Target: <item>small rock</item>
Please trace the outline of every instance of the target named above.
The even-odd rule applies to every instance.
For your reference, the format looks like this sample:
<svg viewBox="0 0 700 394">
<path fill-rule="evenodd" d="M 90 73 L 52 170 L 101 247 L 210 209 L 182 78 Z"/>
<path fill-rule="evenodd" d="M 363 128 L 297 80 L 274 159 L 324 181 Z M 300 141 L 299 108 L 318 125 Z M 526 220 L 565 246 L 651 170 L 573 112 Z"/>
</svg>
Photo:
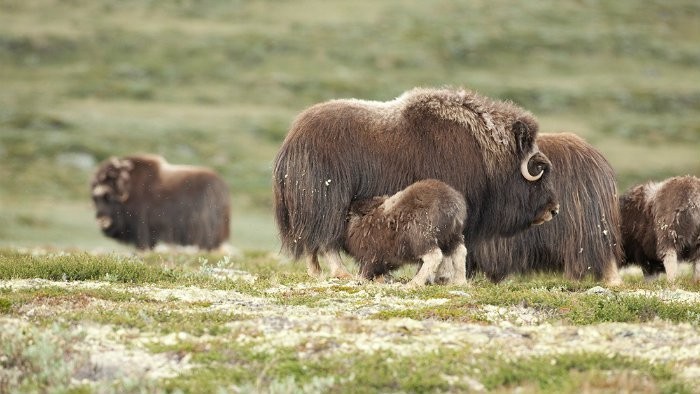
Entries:
<svg viewBox="0 0 700 394">
<path fill-rule="evenodd" d="M 470 297 L 472 296 L 468 293 L 463 291 L 457 290 L 456 290 L 449 291 L 449 295 L 450 294 L 462 297 Z"/>
<path fill-rule="evenodd" d="M 586 294 L 611 294 L 612 292 L 608 289 L 606 289 L 600 286 L 596 286 L 586 291 Z"/>
</svg>

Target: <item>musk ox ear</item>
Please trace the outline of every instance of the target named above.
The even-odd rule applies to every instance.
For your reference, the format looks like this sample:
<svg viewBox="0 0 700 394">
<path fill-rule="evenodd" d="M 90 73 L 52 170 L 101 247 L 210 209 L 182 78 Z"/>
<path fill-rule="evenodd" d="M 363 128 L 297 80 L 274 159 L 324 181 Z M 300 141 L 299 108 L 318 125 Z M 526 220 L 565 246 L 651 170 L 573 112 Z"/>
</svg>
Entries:
<svg viewBox="0 0 700 394">
<path fill-rule="evenodd" d="M 516 143 L 517 153 L 522 154 L 528 153 L 532 150 L 535 140 L 537 128 L 535 124 L 531 124 L 526 120 L 522 119 L 518 119 L 513 123 L 512 128 L 513 132 L 515 136 Z"/>
</svg>

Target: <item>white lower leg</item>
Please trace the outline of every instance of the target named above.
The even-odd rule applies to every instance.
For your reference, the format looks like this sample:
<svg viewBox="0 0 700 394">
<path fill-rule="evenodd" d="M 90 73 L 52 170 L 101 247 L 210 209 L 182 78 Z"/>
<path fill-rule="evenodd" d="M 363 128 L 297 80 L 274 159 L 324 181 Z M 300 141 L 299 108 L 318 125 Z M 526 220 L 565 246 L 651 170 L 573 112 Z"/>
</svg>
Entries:
<svg viewBox="0 0 700 394">
<path fill-rule="evenodd" d="M 307 258 L 307 272 L 309 276 L 314 277 L 319 277 L 321 273 L 321 270 L 317 255 L 316 253 L 311 253 Z"/>
<path fill-rule="evenodd" d="M 619 274 L 618 269 L 617 262 L 613 257 L 608 263 L 607 267 L 605 268 L 604 277 L 604 282 L 609 286 L 618 286 L 622 285 L 622 280 Z"/>
<path fill-rule="evenodd" d="M 467 251 L 466 247 L 462 244 L 460 244 L 451 255 L 451 258 L 453 266 L 453 272 L 454 274 L 451 281 L 447 282 L 453 284 L 462 285 L 467 284 L 466 275 L 466 263 Z"/>
<path fill-rule="evenodd" d="M 693 282 L 698 283 L 700 283 L 700 258 L 692 263 L 694 267 L 693 280 Z"/>
<path fill-rule="evenodd" d="M 425 285 L 429 280 L 434 280 L 436 273 L 443 258 L 442 253 L 439 248 L 436 248 L 431 250 L 420 258 L 424 262 L 416 275 L 407 285 L 412 287 Z"/>
<path fill-rule="evenodd" d="M 434 280 L 434 283 L 450 283 L 455 275 L 452 261 L 451 256 L 443 256 L 443 258 L 437 269 Z"/>
<path fill-rule="evenodd" d="M 678 266 L 677 255 L 675 250 L 667 250 L 664 257 L 663 262 L 668 282 L 674 282 L 677 274 Z"/>
<path fill-rule="evenodd" d="M 329 251 L 325 253 L 325 258 L 330 266 L 331 276 L 338 278 L 349 278 L 353 276 L 348 272 L 346 268 L 342 262 L 340 255 L 338 251 Z"/>
</svg>

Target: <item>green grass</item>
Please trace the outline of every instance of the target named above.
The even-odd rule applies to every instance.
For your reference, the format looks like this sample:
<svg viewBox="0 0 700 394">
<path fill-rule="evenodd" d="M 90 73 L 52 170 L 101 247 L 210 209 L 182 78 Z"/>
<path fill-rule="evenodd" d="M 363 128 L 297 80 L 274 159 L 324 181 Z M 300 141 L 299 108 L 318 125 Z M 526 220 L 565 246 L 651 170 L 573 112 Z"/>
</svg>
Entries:
<svg viewBox="0 0 700 394">
<path fill-rule="evenodd" d="M 172 270 L 146 266 L 137 259 L 115 255 L 65 254 L 43 255 L 35 255 L 5 249 L 0 255 L 0 278 L 6 279 L 38 278 L 56 281 L 71 281 L 104 280 L 113 282 L 136 283 L 173 282 L 182 276 Z"/>
<path fill-rule="evenodd" d="M 585 325 L 609 322 L 621 322 L 640 323 L 653 321 L 659 319 L 677 323 L 685 322 L 700 326 L 700 305 L 693 303 L 685 303 L 678 301 L 662 301 L 657 298 L 628 294 L 624 292 L 640 289 L 661 290 L 669 286 L 659 281 L 651 283 L 641 283 L 633 279 L 625 283 L 625 285 L 606 294 L 589 294 L 585 291 L 597 284 L 588 281 L 574 282 L 551 276 L 541 275 L 516 278 L 500 284 L 491 284 L 482 277 L 477 279 L 468 290 L 469 297 L 449 294 L 450 289 L 436 286 L 431 296 L 450 299 L 447 303 L 437 306 L 391 311 L 382 311 L 375 314 L 372 318 L 385 319 L 404 317 L 418 320 L 431 319 L 462 322 L 478 322 L 487 321 L 480 307 L 484 305 L 491 305 L 503 307 L 525 307 L 544 312 L 549 316 L 545 320 L 554 323 L 562 322 L 566 324 Z M 692 291 L 698 291 L 698 285 L 691 283 L 690 277 L 684 277 L 680 281 L 682 287 Z M 422 295 L 432 290 L 419 290 Z"/>
<path fill-rule="evenodd" d="M 253 392 L 277 392 L 281 386 L 288 389 L 279 392 L 296 392 L 323 384 L 323 392 L 338 393 L 355 393 L 360 386 L 364 392 L 460 392 L 476 390 L 469 384 L 468 379 L 480 379 L 488 392 L 510 392 L 516 387 L 532 388 L 529 392 L 558 393 L 577 393 L 584 387 L 602 390 L 619 389 L 637 392 L 662 392 L 689 393 L 693 390 L 686 384 L 678 382 L 670 368 L 662 364 L 652 364 L 623 357 L 594 353 L 567 354 L 549 357 L 538 357 L 508 361 L 492 354 L 464 357 L 472 352 L 469 348 L 405 358 L 390 353 L 362 354 L 346 354 L 342 358 L 324 359 L 300 359 L 292 349 L 271 355 L 247 353 L 245 349 L 227 349 L 225 344 L 221 344 L 215 357 L 201 348 L 190 347 L 196 354 L 195 358 L 209 363 L 214 359 L 220 363 L 218 367 L 206 368 L 167 382 L 167 388 L 189 391 L 215 392 L 216 388 L 228 384 L 244 387 Z M 252 379 L 246 370 L 260 371 Z M 444 376 L 453 376 L 453 384 L 448 383 Z M 632 371 L 633 378 L 623 375 Z"/>
<path fill-rule="evenodd" d="M 38 392 L 45 391 L 49 388 L 56 392 L 81 392 L 79 387 L 70 388 L 72 374 L 84 361 L 80 355 L 72 352 L 72 346 L 81 340 L 82 336 L 66 332 L 58 325 L 54 324 L 46 328 L 26 327 L 22 329 L 8 330 L 0 330 L 0 389 L 9 392 Z"/>
<path fill-rule="evenodd" d="M 560 393 L 565 392 L 580 392 L 581 388 L 590 385 L 588 389 L 594 389 L 600 384 L 603 373 L 625 370 L 638 372 L 633 381 L 626 383 L 630 386 L 625 389 L 636 392 L 666 392 L 691 393 L 691 387 L 673 382 L 673 374 L 669 368 L 665 366 L 641 362 L 618 356 L 613 357 L 603 354 L 568 354 L 555 357 L 538 357 L 531 359 L 508 363 L 496 361 L 496 365 L 486 377 L 483 384 L 490 389 L 505 388 L 515 386 L 527 382 L 533 383 L 540 392 Z"/>
<path fill-rule="evenodd" d="M 95 392 L 94 386 L 69 382 L 85 362 L 78 345 L 86 327 L 105 327 L 112 341 L 120 339 L 127 345 L 170 358 L 186 357 L 195 367 L 174 377 L 155 380 L 142 378 L 114 380 L 108 388 L 114 392 L 136 392 L 138 387 L 148 387 L 148 391 L 212 392 L 235 387 L 242 392 L 278 392 L 319 391 L 339 393 L 354 392 L 359 387 L 370 392 L 448 392 L 473 390 L 476 383 L 493 392 L 579 392 L 585 390 L 652 392 L 693 392 L 687 381 L 679 377 L 675 362 L 580 350 L 521 356 L 502 348 L 510 339 L 506 336 L 477 345 L 456 340 L 434 345 L 425 341 L 407 354 L 402 348 L 417 340 L 412 337 L 439 321 L 478 332 L 486 325 L 495 329 L 512 317 L 489 317 L 484 307 L 523 308 L 545 315 L 541 322 L 554 326 L 575 327 L 614 323 L 648 324 L 652 330 L 683 323 L 691 336 L 700 325 L 699 303 L 682 303 L 626 293 L 633 290 L 670 291 L 677 288 L 698 291 L 684 272 L 674 288 L 663 281 L 643 282 L 636 276 L 606 294 L 587 294 L 596 283 L 589 280 L 576 282 L 545 274 L 510 279 L 495 285 L 478 275 L 469 286 L 432 286 L 408 290 L 394 285 L 338 281 L 318 282 L 307 278 L 302 264 L 291 264 L 265 252 L 252 252 L 230 258 L 214 254 L 146 253 L 138 256 L 57 251 L 50 253 L 0 249 L 0 282 L 0 317 L 0 338 L 6 346 L 0 353 L 0 364 L 11 374 L 7 389 Z M 396 348 L 358 351 L 363 339 L 383 333 Z M 256 276 L 256 281 L 215 279 L 210 275 L 218 269 L 244 270 Z M 37 376 L 36 368 L 62 355 L 75 362 L 47 367 Z M 47 283 L 32 282 L 29 287 L 13 288 L 10 280 L 23 278 L 52 280 Z M 342 351 L 348 344 L 336 331 L 356 336 L 358 349 Z M 354 311 L 371 305 L 386 310 L 360 317 Z M 310 318 L 319 312 L 319 323 L 312 320 L 299 331 L 293 322 Z M 33 329 L 17 336 L 15 324 L 30 324 Z M 188 290 L 205 298 L 180 297 Z M 525 331 L 536 344 L 538 331 Z M 415 323 L 402 322 L 396 318 L 411 318 Z M 284 345 L 288 336 L 295 345 Z M 100 281 L 101 287 L 87 284 Z"/>
</svg>

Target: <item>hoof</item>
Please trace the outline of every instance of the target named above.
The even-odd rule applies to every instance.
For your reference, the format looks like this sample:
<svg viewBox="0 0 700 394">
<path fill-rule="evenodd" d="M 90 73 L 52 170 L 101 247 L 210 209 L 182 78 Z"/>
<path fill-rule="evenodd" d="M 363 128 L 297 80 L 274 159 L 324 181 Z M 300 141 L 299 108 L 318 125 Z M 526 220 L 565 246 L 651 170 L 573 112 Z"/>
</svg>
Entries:
<svg viewBox="0 0 700 394">
<path fill-rule="evenodd" d="M 426 285 L 412 280 L 407 283 L 406 282 L 405 288 L 408 289 L 416 289 L 424 287 Z"/>
<path fill-rule="evenodd" d="M 339 279 L 354 279 L 354 276 L 346 271 L 342 271 L 340 272 L 336 272 L 332 274 L 333 277 Z"/>
<path fill-rule="evenodd" d="M 318 279 L 321 275 L 321 270 L 315 269 L 307 269 L 307 273 L 310 277 Z"/>
</svg>

